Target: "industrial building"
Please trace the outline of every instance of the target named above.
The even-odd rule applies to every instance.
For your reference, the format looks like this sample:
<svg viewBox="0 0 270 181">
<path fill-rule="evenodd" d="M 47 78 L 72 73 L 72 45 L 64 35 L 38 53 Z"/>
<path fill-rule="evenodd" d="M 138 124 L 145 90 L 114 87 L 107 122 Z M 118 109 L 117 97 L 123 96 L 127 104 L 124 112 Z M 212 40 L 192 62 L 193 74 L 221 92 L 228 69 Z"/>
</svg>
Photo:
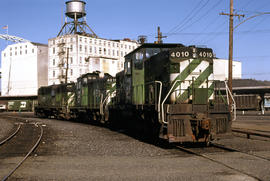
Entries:
<svg viewBox="0 0 270 181">
<path fill-rule="evenodd" d="M 48 73 L 49 85 L 54 84 L 58 84 L 61 82 L 65 82 L 66 70 L 68 70 L 67 78 L 67 82 L 75 82 L 79 76 L 88 72 L 98 71 L 110 74 L 114 76 L 118 72 L 123 69 L 124 60 L 124 56 L 131 51 L 135 49 L 139 45 L 136 41 L 132 41 L 128 39 L 122 40 L 110 40 L 76 34 L 68 34 L 50 39 L 48 43 L 49 49 L 49 68 Z"/>
<path fill-rule="evenodd" d="M 25 43 L 20 43 L 9 45 L 3 50 L 1 55 L 2 67 L 2 75 L 1 88 L 2 96 L 18 96 L 18 95 L 22 96 L 37 95 L 37 90 L 40 86 L 44 86 L 48 85 L 48 46 L 44 44 L 35 43 L 31 42 L 23 42 Z"/>
<path fill-rule="evenodd" d="M 216 80 L 225 81 L 223 80 L 228 80 L 228 60 L 224 59 L 214 59 L 213 65 L 213 69 L 214 79 Z M 233 61 L 233 79 L 241 79 L 242 77 L 242 63 L 239 61 Z"/>
</svg>

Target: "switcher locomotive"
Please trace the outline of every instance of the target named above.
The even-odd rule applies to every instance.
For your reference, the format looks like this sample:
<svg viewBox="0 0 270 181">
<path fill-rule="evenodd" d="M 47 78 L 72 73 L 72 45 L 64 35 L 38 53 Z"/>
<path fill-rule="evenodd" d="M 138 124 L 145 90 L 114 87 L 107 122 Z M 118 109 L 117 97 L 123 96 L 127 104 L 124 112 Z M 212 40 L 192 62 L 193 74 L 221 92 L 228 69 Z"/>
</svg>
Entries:
<svg viewBox="0 0 270 181">
<path fill-rule="evenodd" d="M 133 128 L 141 135 L 151 135 L 151 137 L 164 139 L 170 142 L 208 142 L 220 135 L 223 135 L 231 131 L 231 120 L 230 115 L 226 101 L 218 94 L 217 87 L 214 80 L 213 71 L 213 54 L 212 49 L 206 48 L 200 48 L 193 46 L 185 46 L 181 44 L 144 44 L 125 56 L 124 70 L 116 74 L 116 77 L 97 72 L 85 74 L 78 79 L 77 83 L 70 84 L 54 85 L 50 87 L 44 87 L 40 88 L 38 93 L 39 101 L 35 111 L 37 115 L 46 117 L 50 116 L 66 118 L 82 119 L 92 121 L 98 121 L 104 123 L 123 125 Z M 59 87 L 64 86 L 62 94 L 67 96 L 62 96 L 62 106 L 56 108 L 52 108 L 54 104 L 49 101 L 53 101 L 52 96 L 56 97 L 59 91 L 51 91 L 53 86 Z M 42 94 L 46 91 L 46 95 Z"/>
</svg>

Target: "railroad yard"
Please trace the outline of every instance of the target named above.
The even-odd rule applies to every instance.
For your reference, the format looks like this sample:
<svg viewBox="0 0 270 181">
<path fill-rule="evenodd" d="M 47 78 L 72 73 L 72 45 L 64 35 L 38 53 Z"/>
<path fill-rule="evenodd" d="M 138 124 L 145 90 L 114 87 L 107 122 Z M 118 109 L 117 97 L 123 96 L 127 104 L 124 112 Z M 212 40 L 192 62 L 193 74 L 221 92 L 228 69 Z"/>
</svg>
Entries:
<svg viewBox="0 0 270 181">
<path fill-rule="evenodd" d="M 32 113 L 1 113 L 0 118 L 1 127 L 0 128 L 0 179 L 5 180 L 121 180 L 200 180 L 227 181 L 231 180 L 238 181 L 261 180 L 266 181 L 270 180 L 270 139 L 266 137 L 261 137 L 250 135 L 250 139 L 247 139 L 247 134 L 238 133 L 234 133 L 216 141 L 208 147 L 200 145 L 179 145 L 157 144 L 138 138 L 134 135 L 127 134 L 124 130 L 113 130 L 102 126 L 83 123 L 71 122 L 53 119 L 45 119 L 35 118 Z M 237 120 L 232 125 L 233 129 L 247 129 L 252 133 L 258 133 L 270 136 L 270 114 L 259 115 L 255 112 L 242 115 L 239 113 Z M 8 177 L 9 173 L 13 171 L 16 166 L 36 143 L 40 137 L 43 129 L 43 134 L 38 146 L 14 173 Z M 2 141 L 16 131 L 18 133 L 4 143 Z"/>
</svg>

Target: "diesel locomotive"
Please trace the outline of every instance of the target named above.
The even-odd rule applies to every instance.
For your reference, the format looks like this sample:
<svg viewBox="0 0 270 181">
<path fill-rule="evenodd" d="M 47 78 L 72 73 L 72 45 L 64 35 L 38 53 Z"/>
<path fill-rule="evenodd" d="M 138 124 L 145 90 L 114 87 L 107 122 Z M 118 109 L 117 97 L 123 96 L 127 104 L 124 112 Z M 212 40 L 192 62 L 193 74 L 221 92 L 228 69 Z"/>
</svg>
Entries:
<svg viewBox="0 0 270 181">
<path fill-rule="evenodd" d="M 150 135 L 154 138 L 158 137 L 169 142 L 208 142 L 220 135 L 223 135 L 231 131 L 231 121 L 230 114 L 226 100 L 221 97 L 218 93 L 213 74 L 213 53 L 212 49 L 192 46 L 185 46 L 181 44 L 144 44 L 125 56 L 124 70 L 118 73 L 113 77 L 108 74 L 102 74 L 99 72 L 90 73 L 83 75 L 78 79 L 77 83 L 54 85 L 47 87 L 41 87 L 38 92 L 38 104 L 35 109 L 36 115 L 46 117 L 51 116 L 55 117 L 81 119 L 92 121 L 98 121 L 104 123 L 125 125 L 135 129 L 142 135 L 146 134 Z"/>
</svg>

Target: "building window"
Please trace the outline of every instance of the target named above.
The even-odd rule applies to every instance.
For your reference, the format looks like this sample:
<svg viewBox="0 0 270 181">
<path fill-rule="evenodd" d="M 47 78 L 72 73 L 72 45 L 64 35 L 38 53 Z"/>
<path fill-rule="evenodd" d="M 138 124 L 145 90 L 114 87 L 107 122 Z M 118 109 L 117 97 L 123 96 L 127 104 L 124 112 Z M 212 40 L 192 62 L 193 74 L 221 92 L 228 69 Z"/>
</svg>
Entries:
<svg viewBox="0 0 270 181">
<path fill-rule="evenodd" d="M 80 45 L 79 47 L 80 53 L 82 50 L 82 45 Z"/>
<path fill-rule="evenodd" d="M 92 39 L 90 37 L 89 43 L 92 44 Z"/>
<path fill-rule="evenodd" d="M 101 45 L 101 40 L 99 40 L 99 45 Z"/>
<path fill-rule="evenodd" d="M 53 71 L 53 77 L 55 77 L 55 71 Z"/>
<path fill-rule="evenodd" d="M 104 46 L 106 46 L 106 41 L 104 41 Z"/>
<path fill-rule="evenodd" d="M 104 55 L 106 55 L 106 48 L 104 48 Z"/>
<path fill-rule="evenodd" d="M 96 55 L 97 51 L 96 47 L 94 47 L 94 48 L 94 52 Z"/>
<path fill-rule="evenodd" d="M 79 69 L 80 75 L 82 73 L 82 69 Z"/>
<path fill-rule="evenodd" d="M 74 51 L 73 50 L 73 45 L 70 45 L 70 52 Z"/>
<path fill-rule="evenodd" d="M 27 54 L 27 50 L 25 50 L 25 54 Z"/>
<path fill-rule="evenodd" d="M 123 44 L 121 44 L 121 48 L 123 48 Z"/>
<path fill-rule="evenodd" d="M 85 38 L 85 43 L 87 43 L 87 38 Z"/>
<path fill-rule="evenodd" d="M 82 42 L 82 37 L 81 38 L 80 36 L 79 41 Z"/>
<path fill-rule="evenodd" d="M 110 48 L 108 51 L 108 55 L 112 54 L 111 53 Z"/>
<path fill-rule="evenodd" d="M 73 57 L 70 57 L 70 64 L 73 64 Z"/>
<path fill-rule="evenodd" d="M 95 38 L 94 43 L 95 44 L 97 44 L 97 40 Z"/>
<path fill-rule="evenodd" d="M 92 53 L 92 46 L 90 46 L 90 53 Z"/>
<path fill-rule="evenodd" d="M 121 50 L 121 57 L 123 57 L 123 52 Z"/>
<path fill-rule="evenodd" d="M 82 64 L 82 57 L 80 57 L 80 64 Z"/>
<path fill-rule="evenodd" d="M 70 69 L 70 75 L 73 76 L 73 69 Z"/>
<path fill-rule="evenodd" d="M 53 66 L 55 66 L 55 59 L 53 59 Z"/>
<path fill-rule="evenodd" d="M 117 56 L 119 56 L 119 51 L 117 49 Z"/>
<path fill-rule="evenodd" d="M 73 38 L 70 38 L 70 42 L 73 42 Z"/>
<path fill-rule="evenodd" d="M 115 43 L 113 43 L 113 47 L 115 47 Z"/>
<path fill-rule="evenodd" d="M 20 51 L 20 55 L 22 55 L 22 51 Z"/>
<path fill-rule="evenodd" d="M 127 45 L 125 45 L 125 49 L 127 49 Z"/>
<path fill-rule="evenodd" d="M 85 46 L 85 51 L 87 54 L 87 46 Z"/>
<path fill-rule="evenodd" d="M 99 47 L 99 52 L 100 56 L 102 53 L 102 49 L 103 48 Z"/>
<path fill-rule="evenodd" d="M 108 42 L 108 46 L 110 47 L 110 42 Z"/>
<path fill-rule="evenodd" d="M 55 48 L 53 48 L 53 54 L 55 54 Z M 27 52 L 27 50 L 25 51 Z M 26 54 L 27 54 L 28 53 L 26 53 Z"/>
<path fill-rule="evenodd" d="M 114 62 L 116 61 L 112 61 L 112 64 L 116 63 Z"/>
<path fill-rule="evenodd" d="M 6 57 L 6 53 L 4 53 L 4 57 Z"/>
<path fill-rule="evenodd" d="M 34 53 L 34 49 L 32 49 L 32 53 Z"/>
<path fill-rule="evenodd" d="M 12 56 L 12 52 L 10 52 L 10 56 Z"/>
<path fill-rule="evenodd" d="M 15 53 L 15 57 L 17 54 L 17 50 Z"/>
<path fill-rule="evenodd" d="M 55 45 L 55 40 L 53 40 L 53 45 Z M 27 49 L 27 46 L 26 47 Z"/>
<path fill-rule="evenodd" d="M 113 56 L 115 56 L 115 50 L 112 51 Z"/>
<path fill-rule="evenodd" d="M 119 44 L 117 42 L 116 46 L 117 44 L 117 48 L 119 48 Z"/>
</svg>

